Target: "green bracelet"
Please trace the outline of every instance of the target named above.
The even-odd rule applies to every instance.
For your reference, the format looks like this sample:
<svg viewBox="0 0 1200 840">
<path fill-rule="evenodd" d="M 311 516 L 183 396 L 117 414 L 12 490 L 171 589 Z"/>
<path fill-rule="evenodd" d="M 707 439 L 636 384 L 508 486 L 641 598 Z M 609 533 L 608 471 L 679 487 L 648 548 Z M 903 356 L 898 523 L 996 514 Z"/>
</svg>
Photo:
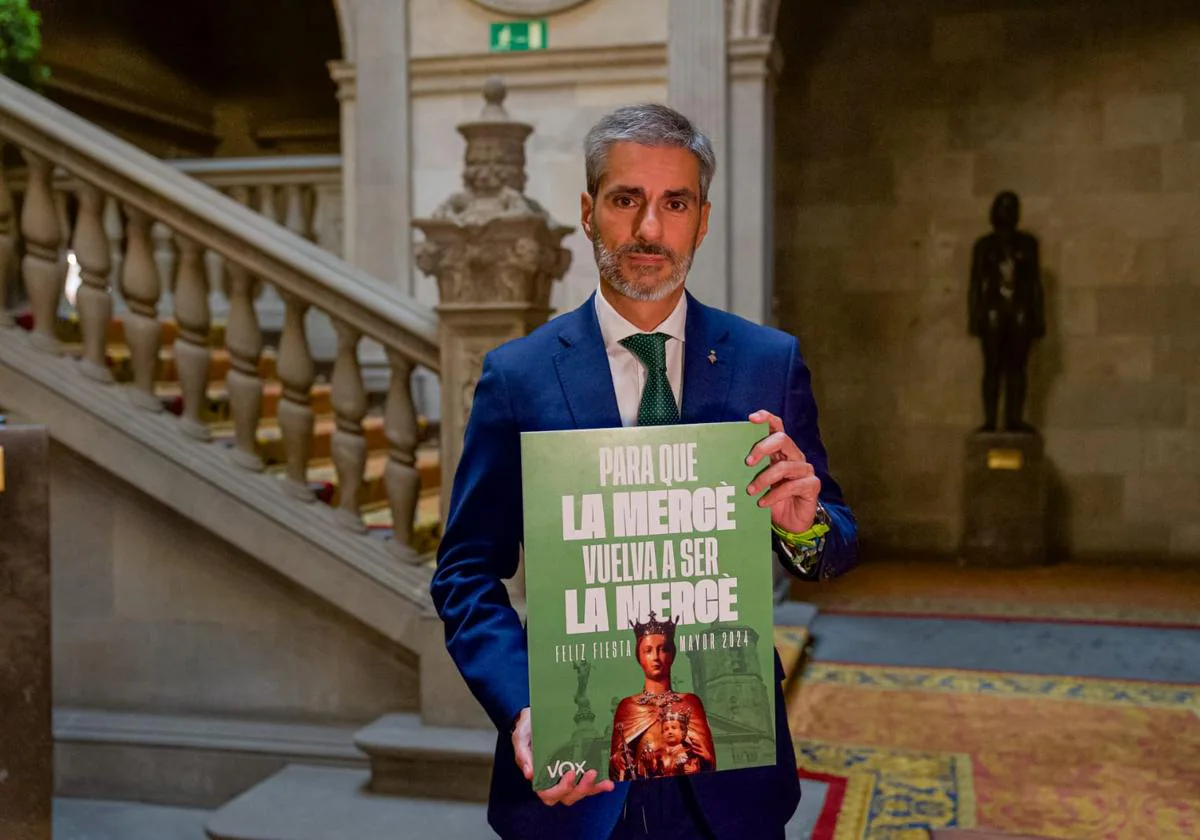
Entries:
<svg viewBox="0 0 1200 840">
<path fill-rule="evenodd" d="M 818 547 L 820 541 L 831 529 L 827 523 L 817 522 L 806 531 L 797 533 L 782 528 L 774 523 L 771 524 L 772 531 L 788 544 L 795 547 L 813 549 Z"/>
</svg>

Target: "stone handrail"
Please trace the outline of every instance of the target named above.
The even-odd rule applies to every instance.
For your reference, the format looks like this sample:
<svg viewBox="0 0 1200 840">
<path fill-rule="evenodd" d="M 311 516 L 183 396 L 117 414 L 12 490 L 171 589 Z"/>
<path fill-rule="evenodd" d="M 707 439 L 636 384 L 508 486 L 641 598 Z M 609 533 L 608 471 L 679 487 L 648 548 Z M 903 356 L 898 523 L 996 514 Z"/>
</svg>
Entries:
<svg viewBox="0 0 1200 840">
<path fill-rule="evenodd" d="M 231 158 L 173 159 L 165 162 L 172 167 L 212 186 L 224 188 L 238 185 L 253 186 L 264 184 L 341 184 L 342 155 L 290 155 Z"/>
<path fill-rule="evenodd" d="M 340 256 L 344 254 L 342 220 L 344 213 L 342 189 L 342 157 L 338 155 L 291 155 L 205 159 L 178 159 L 165 161 L 173 168 L 224 192 L 301 236 Z"/>
<path fill-rule="evenodd" d="M 154 226 L 170 229 L 176 251 L 171 316 L 178 330 L 173 352 L 182 394 L 181 433 L 206 441 L 211 433 L 201 414 L 210 385 L 213 329 L 205 264 L 209 252 L 223 259 L 230 303 L 223 344 L 231 365 L 225 381 L 235 432 L 232 461 L 252 471 L 264 468 L 256 447 L 263 398 L 262 333 L 253 304 L 254 287 L 262 281 L 277 290 L 286 306 L 275 369 L 283 390 L 277 413 L 288 465 L 282 486 L 301 502 L 314 500 L 305 475 L 315 432 L 311 399 L 316 371 L 306 332 L 306 314 L 311 308 L 328 314 L 337 331 L 338 349 L 333 371 L 331 401 L 337 422 L 331 449 L 340 489 L 339 520 L 352 531 L 366 531 L 355 499 L 362 484 L 367 445 L 362 423 L 369 407 L 356 350 L 365 336 L 384 347 L 392 370 L 383 423 L 389 453 L 384 475 L 400 557 L 415 560 L 409 544 L 419 491 L 419 474 L 416 468 L 417 420 L 411 396 L 411 375 L 416 364 L 439 370 L 437 322 L 432 310 L 353 267 L 293 231 L 0 76 L 0 144 L 15 144 L 25 161 L 26 178 L 18 216 L 0 164 L 0 329 L 12 323 L 3 305 L 9 268 L 18 259 L 33 321 L 30 343 L 44 352 L 58 354 L 57 317 L 64 292 L 68 249 L 78 264 L 82 282 L 76 297 L 82 340 L 81 374 L 98 383 L 113 383 L 105 352 L 114 303 L 109 281 L 114 261 L 107 232 L 115 219 L 125 233 L 117 282 L 128 310 L 122 320 L 134 381 L 125 387 L 132 405 L 156 413 L 164 408 L 154 388 L 164 329 L 159 317 L 164 282 L 154 258 Z M 55 169 L 69 172 L 72 214 L 56 196 Z"/>
</svg>

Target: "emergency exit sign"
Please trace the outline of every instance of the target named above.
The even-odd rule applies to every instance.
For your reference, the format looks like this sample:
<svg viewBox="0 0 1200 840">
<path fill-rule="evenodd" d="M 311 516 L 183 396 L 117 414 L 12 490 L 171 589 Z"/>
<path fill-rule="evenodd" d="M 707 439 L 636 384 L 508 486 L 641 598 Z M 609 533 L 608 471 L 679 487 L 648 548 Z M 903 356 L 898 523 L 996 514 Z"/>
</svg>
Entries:
<svg viewBox="0 0 1200 840">
<path fill-rule="evenodd" d="M 490 50 L 494 52 L 507 52 L 541 50 L 547 47 L 548 26 L 545 20 L 529 20 L 498 23 L 491 23 L 490 28 Z"/>
</svg>

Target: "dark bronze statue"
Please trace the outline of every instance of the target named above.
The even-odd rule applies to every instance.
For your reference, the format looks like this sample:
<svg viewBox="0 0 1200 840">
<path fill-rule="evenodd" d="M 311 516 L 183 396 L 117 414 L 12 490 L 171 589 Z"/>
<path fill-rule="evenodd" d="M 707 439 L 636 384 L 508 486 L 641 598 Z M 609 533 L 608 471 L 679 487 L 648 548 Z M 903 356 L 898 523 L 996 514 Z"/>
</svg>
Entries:
<svg viewBox="0 0 1200 840">
<path fill-rule="evenodd" d="M 1015 432 L 1033 432 L 1033 427 L 1022 420 L 1027 386 L 1027 364 L 1032 341 L 1045 335 L 1044 305 L 1037 240 L 1030 234 L 1017 230 L 1020 208 L 1018 196 L 1011 192 L 1002 192 L 995 197 L 991 210 L 993 232 L 978 239 L 974 246 L 969 294 L 969 331 L 982 340 L 984 367 L 982 388 L 985 422 L 980 431 L 996 431 L 1002 381 L 1004 385 L 1004 429 Z"/>
</svg>

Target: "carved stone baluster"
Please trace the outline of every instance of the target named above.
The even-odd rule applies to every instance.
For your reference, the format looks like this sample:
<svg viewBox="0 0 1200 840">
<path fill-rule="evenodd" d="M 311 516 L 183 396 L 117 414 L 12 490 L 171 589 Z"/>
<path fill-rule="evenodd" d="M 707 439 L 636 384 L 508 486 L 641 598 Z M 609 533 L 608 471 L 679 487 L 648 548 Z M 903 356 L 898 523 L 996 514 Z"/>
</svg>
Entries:
<svg viewBox="0 0 1200 840">
<path fill-rule="evenodd" d="M 260 186 L 256 189 L 257 205 L 256 209 L 259 213 L 270 221 L 278 223 L 279 219 L 276 197 L 276 190 L 275 185 L 265 184 Z"/>
<path fill-rule="evenodd" d="M 151 236 L 153 243 L 153 255 L 160 282 L 161 293 L 159 304 L 164 313 L 173 311 L 174 281 L 177 269 L 177 251 L 174 231 L 162 221 L 155 221 L 151 227 Z"/>
<path fill-rule="evenodd" d="M 187 434 L 200 440 L 209 440 L 212 434 L 202 418 L 202 409 L 205 403 L 211 358 L 209 344 L 211 322 L 208 301 L 208 283 L 202 247 L 188 237 L 176 235 L 176 243 L 179 251 L 178 270 L 175 281 L 174 308 L 175 318 L 180 330 L 174 346 L 183 398 L 182 428 Z"/>
<path fill-rule="evenodd" d="M 104 228 L 104 196 L 98 187 L 86 182 L 81 182 L 78 189 L 79 207 L 72 247 L 79 265 L 81 284 L 76 293 L 76 307 L 79 313 L 84 348 L 79 370 L 91 379 L 104 383 L 113 382 L 113 377 L 106 364 L 107 335 L 112 316 L 113 304 L 109 286 L 111 263 L 108 237 Z"/>
<path fill-rule="evenodd" d="M 55 332 L 58 305 L 65 286 L 65 267 L 62 257 L 62 234 L 51 186 L 51 165 L 46 159 L 26 149 L 21 149 L 28 168 L 28 182 L 21 214 L 20 229 L 26 246 L 21 268 L 34 320 L 31 344 L 47 353 L 58 354 L 62 351 Z"/>
<path fill-rule="evenodd" d="M 228 321 L 228 294 L 227 283 L 224 271 L 224 257 L 217 252 L 210 250 L 206 250 L 204 256 L 204 266 L 208 288 L 210 314 L 215 321 Z"/>
<path fill-rule="evenodd" d="M 285 488 L 290 494 L 304 501 L 311 501 L 315 498 L 307 482 L 307 468 L 313 445 L 313 415 L 310 393 L 315 376 L 315 367 L 309 349 L 305 332 L 305 314 L 309 308 L 308 303 L 290 294 L 284 297 L 286 307 L 277 365 L 277 375 L 283 385 L 283 393 L 278 409 L 278 420 L 283 437 L 287 461 Z"/>
<path fill-rule="evenodd" d="M 363 431 L 363 422 L 368 406 L 367 397 L 358 360 L 358 344 L 362 334 L 336 319 L 334 325 L 338 338 L 338 350 L 332 377 L 332 403 L 336 417 L 336 428 L 332 441 L 332 457 L 336 468 L 339 488 L 339 504 L 336 514 L 339 523 L 352 530 L 362 533 L 367 531 L 359 510 L 359 500 L 367 454 L 367 444 Z"/>
<path fill-rule="evenodd" d="M 153 391 L 161 342 L 161 328 L 157 315 L 157 306 L 161 289 L 159 274 L 153 256 L 151 236 L 151 218 L 147 213 L 131 205 L 124 205 L 127 220 L 126 239 L 127 244 L 121 279 L 121 290 L 130 310 L 124 320 L 124 333 L 130 350 L 134 376 L 134 388 L 129 390 L 129 397 L 134 404 L 149 411 L 162 411 L 162 404 Z"/>
<path fill-rule="evenodd" d="M 13 322 L 7 307 L 9 302 L 8 298 L 13 261 L 16 250 L 16 225 L 14 217 L 14 204 L 7 183 L 3 164 L 3 160 L 6 144 L 0 141 L 0 328 L 10 326 Z"/>
<path fill-rule="evenodd" d="M 259 376 L 259 360 L 263 345 L 262 335 L 253 304 L 253 279 L 245 268 L 232 261 L 225 261 L 224 271 L 229 290 L 229 312 L 225 335 L 225 343 L 230 355 L 231 367 L 226 379 L 235 431 L 235 447 L 231 454 L 232 460 L 240 466 L 253 471 L 260 471 L 265 466 L 257 453 L 256 434 L 261 415 L 263 383 Z"/>
<path fill-rule="evenodd" d="M 391 368 L 391 376 L 385 411 L 385 433 L 388 444 L 388 459 L 385 469 L 385 484 L 393 519 L 396 542 L 406 547 L 412 540 L 416 510 L 420 489 L 420 474 L 416 467 L 417 417 L 411 394 L 413 363 L 395 351 L 388 350 L 387 354 Z"/>
<path fill-rule="evenodd" d="M 314 239 L 311 227 L 311 218 L 306 212 L 305 187 L 299 183 L 286 185 L 283 189 L 285 206 L 283 223 L 286 228 L 297 235 L 310 240 Z"/>
<path fill-rule="evenodd" d="M 60 185 L 54 188 L 53 194 L 55 210 L 64 247 L 71 241 L 72 234 L 69 205 L 72 194 L 71 190 Z"/>
<path fill-rule="evenodd" d="M 105 200 L 103 223 L 109 249 L 111 269 L 109 277 L 120 278 L 123 272 L 124 256 L 124 226 L 119 202 L 111 196 Z M 112 288 L 111 292 L 115 301 L 120 301 L 119 288 Z M 122 309 L 120 302 L 115 302 L 115 306 L 118 310 Z"/>
<path fill-rule="evenodd" d="M 273 285 L 260 278 L 255 287 L 256 308 L 260 316 L 267 324 L 269 329 L 279 329 L 280 314 L 284 307 L 279 293 Z M 270 221 L 279 223 L 280 219 L 276 185 L 264 184 L 256 188 L 257 212 Z"/>
</svg>

